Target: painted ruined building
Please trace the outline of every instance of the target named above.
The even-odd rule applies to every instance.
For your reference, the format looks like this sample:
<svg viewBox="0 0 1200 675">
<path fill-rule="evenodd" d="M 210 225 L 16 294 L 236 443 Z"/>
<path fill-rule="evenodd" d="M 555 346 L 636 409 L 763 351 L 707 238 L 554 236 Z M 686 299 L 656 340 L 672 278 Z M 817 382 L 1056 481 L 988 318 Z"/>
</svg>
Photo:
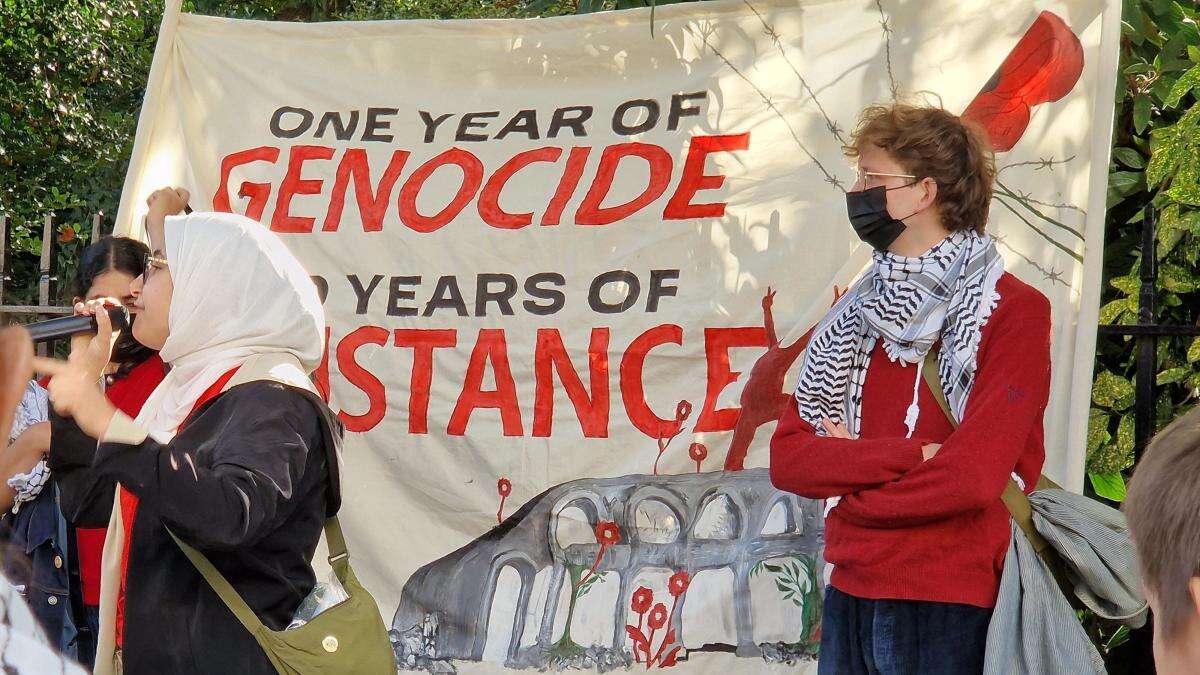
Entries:
<svg viewBox="0 0 1200 675">
<path fill-rule="evenodd" d="M 630 604 L 639 588 L 649 588 L 672 609 L 664 632 L 678 636 L 679 658 L 696 651 L 733 651 L 740 656 L 792 658 L 816 648 L 810 642 L 819 623 L 820 554 L 823 544 L 820 503 L 778 491 L 772 487 L 765 468 L 735 472 L 577 480 L 548 489 L 476 541 L 418 570 L 407 582 L 392 625 L 401 667 L 422 667 L 432 661 L 463 660 L 498 662 L 513 668 L 568 664 L 602 668 L 623 666 L 638 657 L 628 630 L 643 623 Z M 593 532 L 598 525 L 615 525 L 620 541 L 605 545 Z M 666 577 L 684 571 L 685 592 L 665 587 Z M 585 589 L 579 583 L 584 568 L 596 577 L 594 587 Z"/>
</svg>

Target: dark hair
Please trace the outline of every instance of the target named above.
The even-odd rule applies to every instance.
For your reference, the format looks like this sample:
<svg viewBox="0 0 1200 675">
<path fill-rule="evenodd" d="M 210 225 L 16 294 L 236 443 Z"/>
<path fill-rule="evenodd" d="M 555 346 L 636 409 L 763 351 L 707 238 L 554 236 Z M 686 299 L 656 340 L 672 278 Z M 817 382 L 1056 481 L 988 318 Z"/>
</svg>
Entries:
<svg viewBox="0 0 1200 675">
<path fill-rule="evenodd" d="M 896 103 L 888 106 L 870 106 L 862 112 L 850 144 L 842 148 L 848 157 L 857 157 L 861 149 L 868 144 L 881 148 L 894 158 L 904 169 L 920 178 L 932 178 L 937 184 L 936 203 L 944 226 L 949 231 L 970 230 L 983 233 L 990 206 L 995 175 L 994 155 L 984 131 L 973 121 L 963 119 L 938 107 Z"/>
<path fill-rule="evenodd" d="M 82 254 L 73 281 L 74 294 L 80 298 L 86 298 L 89 290 L 98 276 L 110 271 L 117 271 L 126 273 L 136 277 L 143 273 L 146 258 L 149 254 L 149 248 L 139 240 L 123 237 L 115 237 L 106 235 L 86 248 Z"/>
<path fill-rule="evenodd" d="M 1166 641 L 1174 641 L 1188 624 L 1196 619 L 1189 584 L 1192 578 L 1200 575 L 1200 492 L 1196 487 L 1200 477 L 1200 406 L 1175 421 L 1156 435 L 1134 472 L 1123 507 L 1135 546 L 1144 583 L 1160 603 L 1156 618 Z"/>
<path fill-rule="evenodd" d="M 125 237 L 104 236 L 83 250 L 72 284 L 75 295 L 80 298 L 86 298 L 97 277 L 109 271 L 118 271 L 137 277 L 143 273 L 146 259 L 150 252 L 148 247 L 140 241 Z M 112 360 L 120 364 L 116 376 L 121 377 L 157 352 L 135 341 L 130 331 L 124 331 L 114 346 Z"/>
</svg>

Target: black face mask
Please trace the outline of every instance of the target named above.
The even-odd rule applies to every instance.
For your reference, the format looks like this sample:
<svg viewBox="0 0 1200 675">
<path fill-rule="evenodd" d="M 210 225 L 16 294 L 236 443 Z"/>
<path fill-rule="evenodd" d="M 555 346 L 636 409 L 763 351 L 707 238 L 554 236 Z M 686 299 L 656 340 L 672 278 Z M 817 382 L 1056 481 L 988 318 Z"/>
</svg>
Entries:
<svg viewBox="0 0 1200 675">
<path fill-rule="evenodd" d="M 912 185 L 910 184 L 893 188 L 881 186 L 854 192 L 846 192 L 847 211 L 850 222 L 859 238 L 877 250 L 884 251 L 899 237 L 906 227 L 902 220 L 892 217 L 887 209 L 886 192 L 891 189 L 898 189 Z"/>
</svg>

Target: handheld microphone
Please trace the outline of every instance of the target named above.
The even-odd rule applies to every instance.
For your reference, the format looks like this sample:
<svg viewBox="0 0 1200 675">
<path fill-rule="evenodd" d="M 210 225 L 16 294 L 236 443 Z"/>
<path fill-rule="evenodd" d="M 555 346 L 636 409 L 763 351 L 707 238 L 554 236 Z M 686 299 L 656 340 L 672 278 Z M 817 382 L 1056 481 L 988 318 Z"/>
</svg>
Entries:
<svg viewBox="0 0 1200 675">
<path fill-rule="evenodd" d="M 32 323 L 24 326 L 34 343 L 38 343 L 67 338 L 77 333 L 96 332 L 97 328 L 97 323 L 94 316 L 70 316 Z M 114 330 L 127 330 L 129 326 L 128 313 L 126 307 L 109 307 L 107 310 Z"/>
</svg>

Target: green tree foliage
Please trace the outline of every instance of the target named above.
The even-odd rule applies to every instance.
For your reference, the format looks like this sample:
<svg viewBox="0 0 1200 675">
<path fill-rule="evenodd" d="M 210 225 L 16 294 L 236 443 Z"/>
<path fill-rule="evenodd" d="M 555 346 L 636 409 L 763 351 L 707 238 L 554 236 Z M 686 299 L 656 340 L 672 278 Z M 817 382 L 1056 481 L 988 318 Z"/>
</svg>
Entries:
<svg viewBox="0 0 1200 675">
<path fill-rule="evenodd" d="M 91 2 L 84 0 L 0 0 L 0 141 L 0 211 L 10 216 L 8 249 L 12 255 L 12 283 L 6 284 L 6 301 L 28 302 L 35 296 L 37 255 L 41 252 L 41 218 L 48 213 L 56 213 L 64 220 L 57 236 L 69 257 L 80 246 L 77 235 L 90 228 L 84 217 L 97 211 L 113 212 L 120 193 L 161 9 L 133 0 Z"/>
<path fill-rule="evenodd" d="M 1157 228 L 1159 322 L 1177 324 L 1195 324 L 1200 303 L 1200 80 L 1200 13 L 1194 3 L 1168 0 L 1126 0 L 1123 12 L 1120 83 L 1109 185 L 1101 323 L 1130 324 L 1137 322 L 1143 208 L 1149 202 L 1159 214 Z M 1118 502 L 1124 495 L 1124 477 L 1133 466 L 1134 342 L 1126 338 L 1103 338 L 1099 341 L 1087 440 L 1087 467 L 1096 494 Z M 1161 338 L 1157 352 L 1156 424 L 1159 429 L 1195 403 L 1200 385 L 1200 338 Z"/>
</svg>

